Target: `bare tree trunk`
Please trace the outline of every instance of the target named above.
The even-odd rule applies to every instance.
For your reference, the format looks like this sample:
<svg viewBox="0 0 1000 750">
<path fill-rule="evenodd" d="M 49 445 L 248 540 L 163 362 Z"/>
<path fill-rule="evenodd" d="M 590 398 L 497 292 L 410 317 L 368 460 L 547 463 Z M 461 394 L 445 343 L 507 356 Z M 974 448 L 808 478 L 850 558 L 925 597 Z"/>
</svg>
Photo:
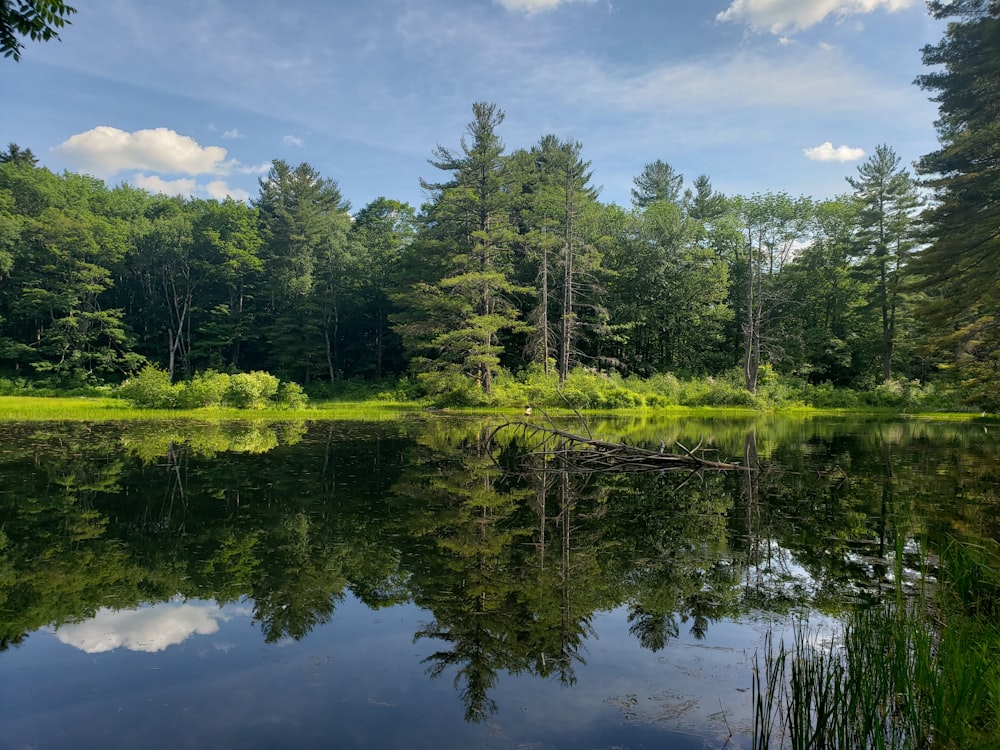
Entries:
<svg viewBox="0 0 1000 750">
<path fill-rule="evenodd" d="M 748 243 L 747 276 L 747 319 L 744 325 L 744 347 L 743 370 L 747 390 L 752 394 L 757 394 L 757 383 L 760 361 L 760 291 L 756 286 L 759 280 L 759 268 L 755 273 L 754 252 L 752 245 Z"/>
</svg>

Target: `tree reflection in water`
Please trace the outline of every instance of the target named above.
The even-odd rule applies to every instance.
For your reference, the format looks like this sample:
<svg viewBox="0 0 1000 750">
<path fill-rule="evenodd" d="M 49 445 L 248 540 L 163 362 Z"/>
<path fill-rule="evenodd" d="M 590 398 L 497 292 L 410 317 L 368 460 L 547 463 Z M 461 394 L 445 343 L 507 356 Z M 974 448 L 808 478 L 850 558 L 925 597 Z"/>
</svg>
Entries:
<svg viewBox="0 0 1000 750">
<path fill-rule="evenodd" d="M 441 419 L 383 424 L 115 425 L 7 425 L 2 428 L 0 523 L 0 649 L 15 645 L 43 626 L 85 621 L 102 609 L 125 609 L 182 596 L 233 604 L 247 597 L 266 642 L 305 638 L 312 629 L 336 618 L 337 605 L 349 594 L 375 609 L 412 601 L 429 615 L 413 639 L 440 645 L 426 660 L 428 674 L 453 678 L 469 721 L 483 721 L 497 709 L 491 695 L 502 675 L 532 675 L 573 685 L 586 658 L 595 615 L 624 607 L 631 635 L 650 652 L 662 651 L 685 630 L 700 640 L 719 619 L 809 607 L 836 614 L 857 591 L 877 596 L 893 555 L 908 555 L 906 565 L 919 569 L 917 553 L 947 537 L 997 534 L 998 443 L 973 426 L 906 423 L 863 425 L 716 423 L 684 427 L 664 422 L 658 434 L 694 443 L 701 437 L 758 470 L 687 478 L 679 474 L 582 475 L 539 463 L 515 474 L 503 470 L 524 457 L 526 446 L 511 438 L 495 463 L 486 448 L 492 425 L 482 420 Z M 661 438 L 650 424 L 639 424 L 631 439 L 657 446 Z"/>
</svg>

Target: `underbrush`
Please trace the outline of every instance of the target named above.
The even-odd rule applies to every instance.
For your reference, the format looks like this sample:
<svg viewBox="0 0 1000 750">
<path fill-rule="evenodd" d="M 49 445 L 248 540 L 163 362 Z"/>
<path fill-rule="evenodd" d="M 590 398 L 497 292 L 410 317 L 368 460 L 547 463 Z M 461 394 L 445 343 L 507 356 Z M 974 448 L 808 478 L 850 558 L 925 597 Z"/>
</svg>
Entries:
<svg viewBox="0 0 1000 750">
<path fill-rule="evenodd" d="M 741 372 L 737 367 L 718 376 L 682 379 L 670 373 L 641 378 L 577 367 L 562 383 L 553 372 L 545 373 L 538 366 L 516 374 L 500 371 L 494 376 L 492 396 L 487 396 L 472 378 L 459 375 L 423 374 L 410 386 L 418 386 L 427 400 L 439 407 L 464 407 L 487 406 L 505 408 L 532 406 L 589 410 L 607 410 L 641 408 L 711 407 L 759 410 L 804 408 L 831 409 L 887 409 L 904 412 L 962 410 L 958 396 L 952 391 L 936 384 L 921 384 L 915 381 L 890 381 L 867 391 L 836 388 L 829 384 L 812 385 L 802 380 L 780 376 L 767 366 L 761 368 L 756 395 L 747 392 Z"/>
<path fill-rule="evenodd" d="M 307 403 L 370 404 L 392 406 L 424 404 L 440 407 L 540 408 L 596 410 L 694 408 L 708 407 L 759 411 L 802 408 L 860 410 L 886 409 L 896 412 L 968 412 L 970 407 L 962 405 L 962 394 L 945 384 L 895 380 L 864 390 L 837 388 L 828 383 L 814 384 L 776 374 L 770 366 L 761 367 L 757 394 L 748 393 L 738 367 L 717 376 L 682 378 L 668 372 L 644 378 L 578 367 L 561 383 L 554 372 L 534 366 L 515 374 L 501 369 L 494 374 L 493 393 L 488 396 L 474 379 L 459 373 L 429 372 L 413 377 L 388 378 L 376 382 L 357 379 L 312 382 L 304 388 L 262 372 L 231 375 L 210 371 L 198 374 L 188 380 L 171 384 L 165 371 L 149 366 L 120 386 L 47 383 L 22 379 L 0 379 L 0 395 L 51 397 L 122 397 L 138 408 L 167 409 L 193 409 L 215 406 L 248 409 L 275 408 L 302 408 Z"/>
<path fill-rule="evenodd" d="M 118 387 L 116 394 L 137 408 L 156 409 L 194 409 L 208 407 L 226 407 L 240 409 L 263 409 L 267 408 L 296 409 L 306 406 L 307 398 L 300 386 L 293 382 L 283 382 L 266 372 L 239 373 L 232 375 L 210 371 L 197 374 L 189 380 L 171 384 L 169 373 L 149 365 Z"/>
</svg>

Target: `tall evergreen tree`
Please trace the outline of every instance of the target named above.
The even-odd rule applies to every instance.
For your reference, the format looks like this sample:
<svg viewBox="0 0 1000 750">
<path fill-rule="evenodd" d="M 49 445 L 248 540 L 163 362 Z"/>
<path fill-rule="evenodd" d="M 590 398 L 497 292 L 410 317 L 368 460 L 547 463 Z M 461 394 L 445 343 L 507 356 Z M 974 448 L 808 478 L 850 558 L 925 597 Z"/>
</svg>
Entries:
<svg viewBox="0 0 1000 750">
<path fill-rule="evenodd" d="M 914 247 L 913 216 L 919 201 L 916 183 L 906 169 L 900 167 L 900 159 L 890 146 L 883 144 L 877 146 L 873 155 L 858 167 L 858 176 L 846 178 L 861 206 L 859 218 L 862 229 L 857 254 L 860 259 L 859 269 L 863 275 L 872 277 L 875 296 L 872 306 L 879 310 L 881 321 L 881 366 L 883 382 L 891 379 L 901 281 L 910 250 Z"/>
<path fill-rule="evenodd" d="M 281 160 L 275 160 L 268 174 L 260 180 L 260 193 L 255 203 L 259 213 L 264 244 L 261 253 L 267 286 L 261 301 L 265 347 L 258 355 L 277 372 L 285 377 L 306 382 L 324 374 L 333 381 L 340 370 L 338 346 L 340 317 L 346 292 L 346 243 L 350 222 L 348 202 L 344 200 L 336 182 L 322 176 L 306 162 L 293 167 Z"/>
<path fill-rule="evenodd" d="M 555 135 L 545 135 L 528 155 L 534 170 L 533 188 L 526 208 L 529 243 L 535 251 L 538 270 L 534 280 L 537 291 L 536 304 L 530 315 L 534 328 L 531 336 L 533 359 L 541 362 L 547 371 L 550 354 L 557 354 L 557 371 L 561 380 L 565 380 L 577 359 L 582 310 L 586 305 L 595 263 L 593 248 L 587 236 L 585 217 L 595 204 L 598 191 L 590 185 L 589 162 L 582 161 L 580 142 L 560 141 Z"/>
<path fill-rule="evenodd" d="M 350 277 L 354 301 L 347 326 L 351 334 L 345 344 L 354 355 L 350 372 L 380 378 L 389 372 L 400 372 L 402 364 L 400 337 L 389 327 L 389 317 L 396 310 L 390 296 L 405 255 L 412 244 L 416 230 L 416 215 L 409 204 L 381 197 L 365 206 L 355 217 L 350 232 Z"/>
<path fill-rule="evenodd" d="M 676 172 L 671 165 L 661 160 L 657 160 L 646 165 L 641 174 L 634 178 L 634 186 L 631 192 L 633 205 L 637 208 L 641 209 L 660 201 L 680 204 L 682 196 L 683 175 Z"/>
<path fill-rule="evenodd" d="M 511 252 L 516 238 L 511 219 L 511 176 L 502 141 L 496 132 L 505 115 L 495 104 L 480 102 L 473 105 L 473 116 L 456 152 L 438 145 L 430 163 L 451 176 L 442 183 L 421 182 L 431 196 L 421 235 L 410 256 L 411 268 L 419 269 L 416 280 L 398 297 L 404 308 L 396 318 L 397 328 L 415 355 L 414 366 L 429 372 L 461 372 L 473 378 L 483 394 L 491 396 L 493 377 L 503 349 L 498 336 L 504 331 L 525 329 L 511 298 L 516 289 L 511 277 Z"/>
<path fill-rule="evenodd" d="M 913 271 L 924 276 L 928 301 L 923 312 L 938 359 L 945 365 L 956 365 L 967 387 L 975 391 L 982 407 L 1000 408 L 997 384 L 1000 380 L 1000 146 L 1000 0 L 932 0 L 928 4 L 934 18 L 950 20 L 943 40 L 922 50 L 924 63 L 936 69 L 917 78 L 918 85 L 931 92 L 940 109 L 936 125 L 941 148 L 920 159 L 918 169 L 934 192 L 934 200 L 924 215 L 929 243 L 915 258 Z"/>
</svg>

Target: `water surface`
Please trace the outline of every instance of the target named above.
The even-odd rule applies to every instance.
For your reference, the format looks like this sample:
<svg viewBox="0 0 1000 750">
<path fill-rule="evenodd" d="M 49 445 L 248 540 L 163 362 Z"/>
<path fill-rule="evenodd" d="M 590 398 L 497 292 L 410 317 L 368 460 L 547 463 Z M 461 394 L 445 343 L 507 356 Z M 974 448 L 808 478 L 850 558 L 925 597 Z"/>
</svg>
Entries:
<svg viewBox="0 0 1000 750">
<path fill-rule="evenodd" d="M 594 421 L 596 433 L 655 448 L 702 443 L 715 458 L 749 463 L 757 471 L 583 475 L 525 457 L 526 446 L 508 433 L 489 443 L 495 420 L 413 417 L 395 423 L 73 424 L 0 425 L 0 748 L 254 747 L 545 748 L 749 747 L 753 656 L 770 628 L 789 631 L 801 620 L 830 627 L 850 604 L 932 577 L 936 551 L 950 539 L 996 538 L 1000 519 L 1000 445 L 989 425 L 834 420 L 668 421 L 649 419 Z"/>
</svg>

